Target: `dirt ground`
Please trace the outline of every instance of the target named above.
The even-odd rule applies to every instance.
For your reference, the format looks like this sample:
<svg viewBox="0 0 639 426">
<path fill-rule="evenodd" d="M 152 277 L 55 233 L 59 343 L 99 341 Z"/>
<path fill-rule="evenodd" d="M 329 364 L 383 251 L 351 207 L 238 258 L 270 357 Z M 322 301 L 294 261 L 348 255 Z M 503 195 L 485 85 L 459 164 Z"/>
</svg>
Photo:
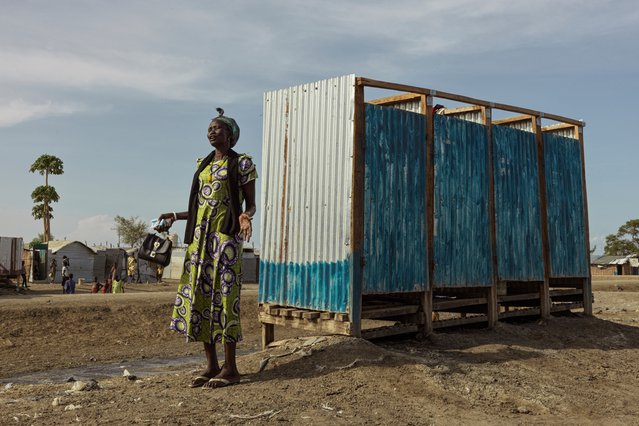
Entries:
<svg viewBox="0 0 639 426">
<path fill-rule="evenodd" d="M 238 364 L 243 377 L 242 384 L 214 390 L 190 389 L 188 383 L 204 365 L 200 345 L 186 342 L 167 328 L 176 284 L 133 284 L 124 295 L 89 294 L 89 285 L 80 286 L 78 295 L 60 295 L 60 285 L 34 284 L 24 294 L 0 285 L 0 424 L 282 424 L 455 424 L 639 424 L 639 279 L 594 279 L 594 317 L 574 313 L 543 320 L 499 324 L 495 329 L 467 328 L 438 332 L 425 341 L 406 338 L 369 342 L 359 339 L 334 336 L 314 336 L 276 327 L 279 346 L 261 352 L 259 345 L 260 331 L 256 316 L 257 286 L 244 285 L 242 302 L 244 339 Z M 125 369 L 138 378 L 123 376 Z M 66 382 L 71 376 L 80 382 Z"/>
</svg>

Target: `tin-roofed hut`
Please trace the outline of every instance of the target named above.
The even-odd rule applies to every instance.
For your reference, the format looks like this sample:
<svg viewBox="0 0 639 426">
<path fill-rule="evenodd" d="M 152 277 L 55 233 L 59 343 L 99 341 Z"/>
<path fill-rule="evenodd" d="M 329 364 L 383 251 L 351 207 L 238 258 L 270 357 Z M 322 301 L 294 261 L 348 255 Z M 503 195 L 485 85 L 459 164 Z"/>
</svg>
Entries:
<svg viewBox="0 0 639 426">
<path fill-rule="evenodd" d="M 62 266 L 63 256 L 68 256 L 70 263 L 70 272 L 73 273 L 75 281 L 81 278 L 87 281 L 92 281 L 94 277 L 94 268 L 96 253 L 93 249 L 78 241 L 66 240 L 55 240 L 47 242 L 47 267 L 51 263 L 52 259 L 56 259 L 57 266 L 56 275 L 53 280 L 56 282 L 61 282 Z"/>
</svg>

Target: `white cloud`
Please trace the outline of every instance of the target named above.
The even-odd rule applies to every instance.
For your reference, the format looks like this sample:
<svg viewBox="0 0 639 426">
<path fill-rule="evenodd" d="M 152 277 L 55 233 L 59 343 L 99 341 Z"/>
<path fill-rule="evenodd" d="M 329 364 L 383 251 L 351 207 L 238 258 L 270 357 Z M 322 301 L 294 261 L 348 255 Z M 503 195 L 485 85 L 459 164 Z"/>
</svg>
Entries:
<svg viewBox="0 0 639 426">
<path fill-rule="evenodd" d="M 103 214 L 82 218 L 78 220 L 76 228 L 65 236 L 67 240 L 75 240 L 85 242 L 89 245 L 97 244 L 106 242 L 109 243 L 117 243 L 117 234 L 112 228 L 115 226 L 113 217 Z"/>
<path fill-rule="evenodd" d="M 524 52 L 531 47 L 585 43 L 601 35 L 639 27 L 639 11 L 632 1 L 602 0 L 595 2 L 541 0 L 535 3 L 510 0 L 455 0 L 432 2 L 417 0 L 402 1 L 389 8 L 387 2 L 372 0 L 366 3 L 341 0 L 326 0 L 321 2 L 238 2 L 214 6 L 193 2 L 177 5 L 159 0 L 152 9 L 142 2 L 129 2 L 116 7 L 98 2 L 67 1 L 67 8 L 35 8 L 16 3 L 11 5 L 0 19 L 0 93 L 11 93 L 14 98 L 37 99 L 30 108 L 15 108 L 1 125 L 6 126 L 55 112 L 70 113 L 79 111 L 69 107 L 70 99 L 84 98 L 83 102 L 93 108 L 101 101 L 96 92 L 128 91 L 167 100 L 228 103 L 258 97 L 262 91 L 282 86 L 280 82 L 286 75 L 290 84 L 353 72 L 380 75 L 401 75 L 415 69 L 433 69 L 428 65 L 434 61 L 440 65 L 452 56 L 517 49 Z M 44 99 L 54 99 L 48 110 Z"/>
<path fill-rule="evenodd" d="M 191 65 L 187 59 L 140 52 L 129 54 L 115 52 L 102 52 L 99 56 L 90 52 L 76 53 L 59 50 L 49 50 L 33 48 L 13 49 L 5 47 L 0 57 L 0 78 L 4 85 L 12 85 L 61 88 L 90 89 L 118 88 L 131 89 L 165 98 L 182 100 L 191 99 L 205 99 L 207 95 L 206 91 L 196 90 L 193 84 L 201 75 L 202 71 Z"/>
<path fill-rule="evenodd" d="M 45 117 L 53 115 L 60 115 L 71 114 L 85 109 L 82 105 L 70 103 L 55 103 L 52 101 L 39 102 L 39 103 L 28 102 L 22 99 L 17 99 L 0 103 L 0 127 L 8 127 L 26 121 Z"/>
</svg>

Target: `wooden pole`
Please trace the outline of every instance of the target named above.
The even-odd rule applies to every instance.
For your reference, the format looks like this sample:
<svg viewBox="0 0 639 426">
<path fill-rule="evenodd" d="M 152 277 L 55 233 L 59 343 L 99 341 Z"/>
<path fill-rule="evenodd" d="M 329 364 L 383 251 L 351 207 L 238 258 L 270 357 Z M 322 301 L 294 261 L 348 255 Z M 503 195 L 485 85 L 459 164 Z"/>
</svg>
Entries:
<svg viewBox="0 0 639 426">
<path fill-rule="evenodd" d="M 539 117 L 543 117 L 552 120 L 575 125 L 584 126 L 585 122 L 558 115 L 551 114 L 506 104 L 492 102 L 479 99 L 431 89 L 401 84 L 386 82 L 362 77 L 358 77 L 358 83 L 368 87 L 372 87 L 407 92 L 417 94 L 423 94 L 429 96 L 433 96 L 474 105 L 487 107 Z"/>
<path fill-rule="evenodd" d="M 585 238 L 585 251 L 588 267 L 588 275 L 584 280 L 582 289 L 583 291 L 583 298 L 584 314 L 591 316 L 592 314 L 592 283 L 590 265 L 590 252 L 589 229 L 589 225 L 588 206 L 586 184 L 584 147 L 583 128 L 582 126 L 574 126 L 575 138 L 579 141 L 580 147 L 582 182 L 583 204 L 583 215 Z"/>
<path fill-rule="evenodd" d="M 488 327 L 491 328 L 497 324 L 498 319 L 499 307 L 497 301 L 498 268 L 497 255 L 496 220 L 494 172 L 493 155 L 493 140 L 492 117 L 492 108 L 485 106 L 482 110 L 482 119 L 487 131 L 488 157 L 489 191 L 489 206 L 490 236 L 492 256 L 491 255 L 492 269 L 492 284 L 487 290 L 487 307 Z"/>
<path fill-rule="evenodd" d="M 422 307 L 424 311 L 424 324 L 423 335 L 431 335 L 433 331 L 433 305 L 432 301 L 433 295 L 434 271 L 434 169 L 434 125 L 433 102 L 433 96 L 427 95 L 425 100 L 424 111 L 426 118 L 426 199 L 425 211 L 426 213 L 427 245 L 427 259 L 426 263 L 427 273 L 427 286 L 422 303 Z"/>
<path fill-rule="evenodd" d="M 274 341 L 274 324 L 267 323 L 261 322 L 261 332 L 262 350 L 266 349 L 268 345 Z"/>
<path fill-rule="evenodd" d="M 349 293 L 349 318 L 351 325 L 351 335 L 361 338 L 361 318 L 362 302 L 363 270 L 365 266 L 365 259 L 363 254 L 364 232 L 364 208 L 365 168 L 365 116 L 364 87 L 358 80 L 355 86 L 354 103 L 353 167 L 351 226 L 351 242 L 353 261 L 351 276 L 351 285 Z"/>
<path fill-rule="evenodd" d="M 533 130 L 536 136 L 538 167 L 539 197 L 540 195 L 540 221 L 542 240 L 542 245 L 544 269 L 544 280 L 540 285 L 540 308 L 541 318 L 550 318 L 551 304 L 549 288 L 550 266 L 550 253 L 548 229 L 547 202 L 544 156 L 544 148 L 541 121 L 541 116 L 535 116 L 533 123 Z"/>
</svg>

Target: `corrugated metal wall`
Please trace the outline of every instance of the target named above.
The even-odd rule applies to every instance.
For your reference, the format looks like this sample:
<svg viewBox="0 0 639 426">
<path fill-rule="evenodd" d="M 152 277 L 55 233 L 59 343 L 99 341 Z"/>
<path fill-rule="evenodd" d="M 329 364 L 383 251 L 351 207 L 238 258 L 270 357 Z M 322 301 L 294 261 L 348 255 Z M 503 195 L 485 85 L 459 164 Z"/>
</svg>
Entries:
<svg viewBox="0 0 639 426">
<path fill-rule="evenodd" d="M 435 261 L 434 285 L 440 287 L 484 286 L 492 284 L 492 253 L 490 239 L 489 204 L 488 146 L 487 131 L 485 126 L 464 120 L 439 115 L 435 115 L 435 213 L 434 257 Z"/>
<path fill-rule="evenodd" d="M 498 265 L 498 276 L 500 280 L 539 281 L 544 280 L 544 270 L 540 212 L 537 151 L 535 134 L 496 124 L 493 128 L 493 153 L 497 251 Z"/>
<path fill-rule="evenodd" d="M 22 261 L 23 239 L 18 237 L 0 237 L 0 276 L 4 276 L 11 277 L 20 275 L 22 270 Z"/>
<path fill-rule="evenodd" d="M 528 120 L 524 121 L 518 121 L 507 123 L 500 123 L 498 126 L 510 128 L 528 132 L 533 132 L 533 125 L 532 120 Z"/>
<path fill-rule="evenodd" d="M 399 103 L 395 103 L 388 106 L 395 109 L 397 109 L 417 113 L 421 113 L 421 99 L 417 98 L 416 99 L 408 100 L 404 102 Z"/>
<path fill-rule="evenodd" d="M 544 148 L 545 173 L 547 197 L 548 232 L 549 236 L 551 277 L 588 277 L 589 267 L 585 249 L 585 227 L 583 214 L 584 210 L 581 152 L 580 142 L 576 139 L 546 133 L 543 136 Z"/>
<path fill-rule="evenodd" d="M 350 75 L 264 93 L 263 138 L 261 240 L 263 248 L 260 263 L 260 301 L 300 307 L 341 312 L 347 312 L 351 265 L 350 235 L 355 75 Z"/>
<path fill-rule="evenodd" d="M 425 116 L 404 110 L 366 104 L 365 202 L 364 259 L 363 294 L 411 291 L 422 291 L 427 288 L 427 268 L 428 264 L 426 222 L 426 155 Z"/>
<path fill-rule="evenodd" d="M 94 275 L 94 265 L 95 253 L 84 245 L 78 242 L 72 242 L 57 250 L 55 254 L 50 251 L 48 254 L 49 264 L 54 257 L 57 263 L 57 268 L 55 282 L 61 282 L 62 262 L 64 254 L 69 258 L 70 264 L 70 273 L 73 273 L 76 281 L 80 278 L 82 278 L 86 281 L 93 281 Z"/>
<path fill-rule="evenodd" d="M 454 109 L 446 112 L 445 115 L 449 117 L 453 117 L 457 119 L 469 121 L 480 124 L 484 123 L 483 122 L 483 118 L 481 109 L 470 110 L 466 111 L 454 112 Z"/>
<path fill-rule="evenodd" d="M 566 127 L 568 128 L 563 128 L 547 130 L 544 130 L 544 134 L 552 134 L 557 136 L 561 136 L 574 139 L 575 137 L 575 131 L 573 127 Z"/>
</svg>

